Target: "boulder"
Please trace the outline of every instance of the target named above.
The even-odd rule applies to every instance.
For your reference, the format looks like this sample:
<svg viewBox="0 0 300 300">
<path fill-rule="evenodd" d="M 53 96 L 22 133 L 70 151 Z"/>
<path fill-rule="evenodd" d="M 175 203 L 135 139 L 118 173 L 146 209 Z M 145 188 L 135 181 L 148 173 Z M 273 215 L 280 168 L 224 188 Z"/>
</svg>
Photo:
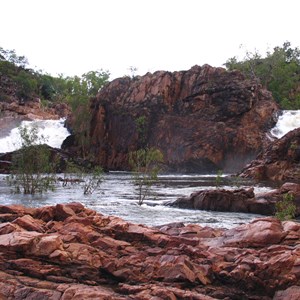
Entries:
<svg viewBox="0 0 300 300">
<path fill-rule="evenodd" d="M 255 194 L 253 188 L 246 189 L 226 190 L 222 189 L 206 190 L 197 191 L 186 197 L 181 197 L 173 201 L 166 202 L 164 205 L 174 207 L 190 209 L 214 211 L 250 213 L 271 216 L 275 214 L 276 208 L 276 203 L 284 199 L 285 194 L 292 194 L 294 203 L 296 206 L 296 216 L 300 216 L 300 184 L 286 182 L 281 187 L 267 192 Z"/>
<path fill-rule="evenodd" d="M 89 153 L 94 155 L 98 163 L 105 168 L 111 170 L 124 170 L 129 169 L 128 160 L 128 153 L 146 145 L 160 149 L 164 156 L 166 170 L 185 172 L 207 172 L 221 169 L 225 171 L 238 170 L 253 159 L 261 149 L 265 141 L 265 133 L 274 125 L 278 108 L 270 93 L 264 89 L 255 81 L 246 79 L 241 73 L 205 65 L 192 67 L 189 71 L 171 72 L 160 71 L 133 78 L 127 77 L 119 78 L 114 80 L 102 88 L 97 96 L 91 103 L 90 145 Z M 69 138 L 65 147 L 74 150 L 79 143 L 74 136 Z"/>
<path fill-rule="evenodd" d="M 136 299 L 271 299 L 297 299 L 300 281 L 300 224 L 291 221 L 281 222 L 273 218 L 261 218 L 229 230 L 204 227 L 194 224 L 175 223 L 152 227 L 129 223 L 117 217 L 111 216 L 104 216 L 83 206 L 79 202 L 31 209 L 20 206 L 1 206 L 0 211 L 11 216 L 7 218 L 14 221 L 2 222 L 0 228 L 0 299 L 102 299 L 115 300 Z"/>
</svg>

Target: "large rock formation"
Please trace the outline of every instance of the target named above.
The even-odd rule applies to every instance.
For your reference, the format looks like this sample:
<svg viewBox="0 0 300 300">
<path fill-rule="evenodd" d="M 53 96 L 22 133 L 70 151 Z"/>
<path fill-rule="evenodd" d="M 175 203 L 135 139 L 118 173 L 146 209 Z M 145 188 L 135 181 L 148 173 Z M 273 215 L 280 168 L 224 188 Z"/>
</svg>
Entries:
<svg viewBox="0 0 300 300">
<path fill-rule="evenodd" d="M 296 206 L 296 216 L 300 216 L 300 185 L 293 183 L 285 183 L 280 188 L 272 190 L 268 192 L 262 193 L 255 195 L 253 188 L 248 189 L 226 190 L 222 189 L 208 190 L 203 190 L 192 193 L 189 197 L 182 197 L 164 204 L 168 206 L 190 209 L 215 211 L 232 212 L 237 212 L 258 214 L 270 216 L 274 215 L 276 211 L 276 203 L 283 200 L 285 194 L 289 194 L 293 195 L 293 201 Z"/>
<path fill-rule="evenodd" d="M 248 165 L 243 169 L 240 175 L 241 177 L 257 179 L 258 180 L 289 181 L 299 181 L 300 175 L 300 169 L 299 165 L 300 161 L 300 128 L 288 132 L 288 133 L 280 139 L 276 140 L 271 143 Z"/>
<path fill-rule="evenodd" d="M 277 106 L 273 100 L 271 94 L 262 88 L 254 81 L 246 80 L 242 74 L 236 71 L 228 72 L 222 68 L 215 68 L 206 65 L 194 66 L 191 70 L 172 73 L 160 71 L 135 78 L 124 77 L 114 80 L 100 91 L 92 106 L 91 139 L 91 151 L 101 165 L 109 169 L 128 169 L 128 152 L 137 149 L 142 143 L 159 148 L 163 152 L 167 168 L 172 171 L 203 172 L 221 169 L 226 170 L 237 170 L 253 159 L 262 147 L 266 131 L 274 125 L 274 114 L 277 110 Z M 136 120 L 144 117 L 143 129 L 137 127 Z"/>
<path fill-rule="evenodd" d="M 153 228 L 126 222 L 116 217 L 102 215 L 84 207 L 79 202 L 48 207 L 30 208 L 19 206 L 0 206 L 0 299 L 104 299 L 108 300 L 141 299 L 265 299 L 292 299 L 290 295 L 299 295 L 300 273 L 300 224 L 288 221 L 283 223 L 273 218 L 258 219 L 249 224 L 242 225 L 231 230 L 214 229 L 191 224 L 187 225 L 176 223 Z"/>
</svg>

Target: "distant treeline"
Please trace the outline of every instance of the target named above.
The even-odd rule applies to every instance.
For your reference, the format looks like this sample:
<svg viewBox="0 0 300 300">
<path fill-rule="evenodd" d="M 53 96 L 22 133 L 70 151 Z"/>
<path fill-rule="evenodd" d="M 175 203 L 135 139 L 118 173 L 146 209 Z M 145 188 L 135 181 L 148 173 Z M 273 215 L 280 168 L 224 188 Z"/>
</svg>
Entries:
<svg viewBox="0 0 300 300">
<path fill-rule="evenodd" d="M 21 105 L 25 103 L 38 97 L 45 108 L 60 103 L 66 103 L 71 107 L 72 113 L 72 123 L 71 125 L 73 133 L 76 134 L 79 146 L 84 157 L 87 151 L 86 148 L 89 142 L 90 110 L 90 101 L 91 97 L 96 96 L 97 93 L 109 79 L 110 74 L 109 71 L 98 70 L 85 73 L 81 76 L 68 77 L 61 75 L 55 77 L 41 71 L 34 70 L 28 67 L 28 61 L 26 57 L 17 55 L 15 50 L 5 50 L 0 47 L 0 102 L 9 102 L 18 101 Z"/>
<path fill-rule="evenodd" d="M 74 108 L 83 103 L 87 102 L 90 97 L 96 95 L 98 91 L 109 79 L 110 73 L 107 71 L 100 70 L 87 72 L 80 77 L 78 76 L 71 77 L 62 75 L 55 77 L 41 71 L 34 70 L 28 67 L 28 61 L 26 57 L 17 55 L 15 50 L 5 50 L 0 47 L 0 85 L 6 85 L 6 89 L 2 88 L 0 96 L 2 101 L 9 100 L 9 96 L 13 93 L 20 99 L 26 102 L 26 101 L 36 97 L 40 98 L 43 104 L 46 105 L 52 102 L 64 102 L 69 104 Z M 10 89 L 10 93 L 6 93 L 4 92 Z"/>
<path fill-rule="evenodd" d="M 257 80 L 257 83 L 262 85 L 272 92 L 274 98 L 279 104 L 282 109 L 300 109 L 300 52 L 299 48 L 292 48 L 290 42 L 286 42 L 280 47 L 275 47 L 272 51 L 268 51 L 264 57 L 257 52 L 254 53 L 247 51 L 245 57 L 241 60 L 239 60 L 235 57 L 228 59 L 226 63 L 224 64 L 228 70 L 240 70 L 247 77 Z"/>
<path fill-rule="evenodd" d="M 54 102 L 62 102 L 67 103 L 71 106 L 73 111 L 77 110 L 78 106 L 87 105 L 91 96 L 95 96 L 105 83 L 109 81 L 110 71 L 99 70 L 87 72 L 80 76 L 68 76 L 60 75 L 56 77 L 41 71 L 37 71 L 28 67 L 28 61 L 26 57 L 17 55 L 15 50 L 6 50 L 0 47 L 0 101 L 8 101 L 13 93 L 20 99 L 25 102 L 30 99 L 37 97 L 41 99 L 42 104 L 48 105 Z M 299 48 L 292 48 L 290 42 L 285 42 L 281 47 L 275 47 L 272 51 L 268 51 L 263 57 L 260 53 L 246 51 L 245 57 L 239 61 L 236 57 L 229 58 L 224 65 L 229 70 L 239 70 L 248 78 L 254 79 L 272 92 L 274 98 L 279 104 L 282 109 L 300 109 L 300 52 Z M 6 87 L 10 85 L 10 90 Z"/>
</svg>

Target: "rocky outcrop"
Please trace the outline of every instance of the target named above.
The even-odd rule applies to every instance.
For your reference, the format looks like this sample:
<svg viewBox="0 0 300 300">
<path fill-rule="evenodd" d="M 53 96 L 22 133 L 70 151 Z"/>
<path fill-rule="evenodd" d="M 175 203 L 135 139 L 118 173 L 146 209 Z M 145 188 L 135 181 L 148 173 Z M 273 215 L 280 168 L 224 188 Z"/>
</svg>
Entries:
<svg viewBox="0 0 300 300">
<path fill-rule="evenodd" d="M 15 205 L 11 206 L 0 206 L 0 299 L 7 299 L 148 299 L 271 299 L 275 294 L 275 299 L 289 299 L 291 293 L 299 293 L 300 275 L 299 269 L 300 253 L 300 225 L 291 221 L 283 222 L 270 218 L 258 219 L 249 224 L 245 224 L 229 230 L 216 229 L 190 224 L 175 223 L 152 228 L 127 222 L 117 217 L 102 215 L 84 207 L 79 202 L 46 207 L 30 208 Z"/>
<path fill-rule="evenodd" d="M 222 68 L 215 68 L 205 65 L 195 66 L 189 70 L 174 73 L 160 71 L 140 77 L 131 78 L 127 77 L 116 79 L 101 89 L 96 100 L 92 102 L 91 141 L 90 151 L 101 165 L 109 169 L 128 169 L 128 153 L 144 145 L 159 148 L 164 155 L 166 168 L 173 171 L 204 172 L 221 169 L 225 170 L 235 170 L 239 169 L 256 156 L 261 149 L 264 141 L 266 131 L 274 125 L 274 114 L 278 109 L 270 93 L 257 84 L 256 81 L 246 80 L 242 74 L 236 71 L 229 72 Z M 142 121 L 137 125 L 137 119 Z"/>
<path fill-rule="evenodd" d="M 293 195 L 294 202 L 297 208 L 296 212 L 296 216 L 300 216 L 300 185 L 293 183 L 285 183 L 280 188 L 267 192 L 255 195 L 253 188 L 248 189 L 226 190 L 222 189 L 208 190 L 203 190 L 192 193 L 190 196 L 178 198 L 177 200 L 165 203 L 166 206 L 176 207 L 190 209 L 214 211 L 251 213 L 270 216 L 274 215 L 276 210 L 275 208 L 277 201 L 282 201 L 285 194 L 289 193 Z"/>
<path fill-rule="evenodd" d="M 300 127 L 294 130 L 289 132 L 280 139 L 278 139 L 269 144 L 257 157 L 257 158 L 244 168 L 239 175 L 246 178 L 251 178 L 259 180 L 286 181 L 299 181 L 300 175 L 300 170 L 299 166 L 300 160 Z"/>
</svg>

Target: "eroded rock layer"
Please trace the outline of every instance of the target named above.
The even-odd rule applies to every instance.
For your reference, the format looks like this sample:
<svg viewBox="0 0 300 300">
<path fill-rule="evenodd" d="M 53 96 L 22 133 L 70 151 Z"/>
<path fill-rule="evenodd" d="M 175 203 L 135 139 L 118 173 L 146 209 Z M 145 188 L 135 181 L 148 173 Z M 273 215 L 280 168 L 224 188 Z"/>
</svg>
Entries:
<svg viewBox="0 0 300 300">
<path fill-rule="evenodd" d="M 176 223 L 153 228 L 130 223 L 116 217 L 102 215 L 84 207 L 79 203 L 71 203 L 39 208 L 27 208 L 20 206 L 0 206 L 0 299 L 118 299 L 266 299 L 293 299 L 292 295 L 299 295 L 300 273 L 300 224 L 289 221 L 282 223 L 274 218 L 263 218 L 230 230 L 214 229 L 191 224 L 187 225 Z"/>
<path fill-rule="evenodd" d="M 174 73 L 161 71 L 134 78 L 127 77 L 116 79 L 102 89 L 92 104 L 91 141 L 90 151 L 94 154 L 98 162 L 107 169 L 128 169 L 128 152 L 136 149 L 144 144 L 150 147 L 157 147 L 163 152 L 167 169 L 174 171 L 203 172 L 219 170 L 237 170 L 246 164 L 261 150 L 265 137 L 265 132 L 274 125 L 274 114 L 277 110 L 277 106 L 269 93 L 254 81 L 245 79 L 243 75 L 238 72 L 228 72 L 222 68 L 215 68 L 205 65 L 195 66 L 189 70 Z"/>
</svg>

